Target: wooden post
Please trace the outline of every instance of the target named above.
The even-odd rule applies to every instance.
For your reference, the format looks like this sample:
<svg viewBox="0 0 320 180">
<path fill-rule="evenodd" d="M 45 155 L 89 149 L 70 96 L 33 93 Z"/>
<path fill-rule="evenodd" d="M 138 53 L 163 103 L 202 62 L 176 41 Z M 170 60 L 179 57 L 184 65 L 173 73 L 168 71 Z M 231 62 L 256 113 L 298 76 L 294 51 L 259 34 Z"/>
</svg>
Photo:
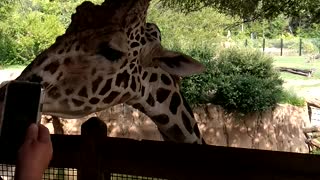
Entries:
<svg viewBox="0 0 320 180">
<path fill-rule="evenodd" d="M 99 151 L 99 147 L 100 145 L 107 136 L 107 128 L 104 122 L 95 117 L 92 117 L 84 123 L 81 127 L 81 135 L 83 139 L 83 143 L 82 144 L 80 162 L 78 172 L 78 179 L 81 180 L 86 180 L 90 179 L 99 180 L 104 180 L 108 179 L 108 177 L 104 177 L 103 169 L 101 169 L 101 164 L 100 160 L 101 155 L 101 151 Z"/>
</svg>

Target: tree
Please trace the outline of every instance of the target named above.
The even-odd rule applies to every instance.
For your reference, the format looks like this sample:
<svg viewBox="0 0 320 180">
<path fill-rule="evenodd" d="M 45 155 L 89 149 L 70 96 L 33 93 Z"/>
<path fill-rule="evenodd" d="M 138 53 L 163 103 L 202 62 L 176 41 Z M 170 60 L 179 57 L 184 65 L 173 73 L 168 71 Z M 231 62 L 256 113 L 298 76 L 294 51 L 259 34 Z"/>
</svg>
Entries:
<svg viewBox="0 0 320 180">
<path fill-rule="evenodd" d="M 253 21 L 259 19 L 272 19 L 282 14 L 288 17 L 296 17 L 307 16 L 310 22 L 315 23 L 320 23 L 320 8 L 318 5 L 320 2 L 320 0 L 161 0 L 162 4 L 167 7 L 175 8 L 179 9 L 184 12 L 196 11 L 205 7 L 211 7 L 216 8 L 219 12 L 229 14 L 227 15 L 237 16 L 242 18 L 244 22 Z"/>
</svg>

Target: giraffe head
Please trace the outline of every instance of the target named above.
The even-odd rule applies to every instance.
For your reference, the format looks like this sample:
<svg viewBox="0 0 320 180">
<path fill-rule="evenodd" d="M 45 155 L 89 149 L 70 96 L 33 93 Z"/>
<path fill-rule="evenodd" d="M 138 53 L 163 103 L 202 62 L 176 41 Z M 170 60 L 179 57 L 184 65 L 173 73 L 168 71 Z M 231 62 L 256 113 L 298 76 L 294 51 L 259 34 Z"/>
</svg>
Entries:
<svg viewBox="0 0 320 180">
<path fill-rule="evenodd" d="M 192 142 L 199 142 L 199 131 L 190 108 L 180 93 L 179 84 L 179 78 L 201 72 L 204 68 L 201 64 L 189 56 L 181 53 L 168 50 L 161 46 L 161 36 L 159 28 L 154 24 L 146 23 L 146 15 L 150 0 L 109 0 L 100 5 L 95 5 L 90 2 L 85 2 L 78 7 L 76 13 L 72 15 L 72 21 L 65 34 L 57 38 L 55 43 L 39 55 L 22 73 L 17 79 L 41 82 L 45 89 L 46 93 L 43 108 L 43 113 L 68 118 L 81 117 L 107 108 L 120 103 L 126 103 L 138 109 L 153 119 L 164 137 L 175 141 Z"/>
</svg>

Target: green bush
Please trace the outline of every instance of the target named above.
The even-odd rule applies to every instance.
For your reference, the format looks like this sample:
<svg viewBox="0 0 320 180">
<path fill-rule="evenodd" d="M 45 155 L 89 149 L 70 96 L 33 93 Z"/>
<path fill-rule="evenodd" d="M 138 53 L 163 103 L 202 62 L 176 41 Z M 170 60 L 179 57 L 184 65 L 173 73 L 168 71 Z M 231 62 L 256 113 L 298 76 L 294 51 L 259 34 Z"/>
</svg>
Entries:
<svg viewBox="0 0 320 180">
<path fill-rule="evenodd" d="M 258 111 L 263 111 L 271 108 L 281 101 L 283 88 L 282 87 L 283 82 L 280 78 L 279 74 L 272 66 L 273 61 L 272 58 L 264 55 L 260 52 L 248 49 L 230 48 L 221 51 L 217 58 L 210 61 L 204 61 L 207 70 L 203 73 L 195 76 L 184 78 L 182 82 L 182 90 L 188 101 L 194 104 L 212 103 L 220 105 L 227 110 L 236 111 L 246 114 L 246 113 Z"/>
<path fill-rule="evenodd" d="M 279 82 L 268 79 L 259 78 L 256 76 L 247 74 L 249 75 L 236 75 L 232 77 L 230 76 L 223 79 L 224 81 L 220 83 L 216 93 L 213 99 L 214 103 L 222 105 L 226 110 L 235 110 L 245 114 L 250 112 L 263 111 L 271 108 L 275 106 L 281 97 L 281 86 L 279 86 Z"/>
<path fill-rule="evenodd" d="M 181 83 L 181 90 L 183 94 L 189 103 L 192 105 L 202 104 L 209 103 L 212 96 L 217 88 L 216 78 L 215 75 L 211 70 L 215 68 L 215 64 L 209 61 L 204 61 L 202 62 L 205 66 L 207 70 L 202 73 L 197 75 L 190 76 L 185 78 L 184 77 Z"/>
</svg>

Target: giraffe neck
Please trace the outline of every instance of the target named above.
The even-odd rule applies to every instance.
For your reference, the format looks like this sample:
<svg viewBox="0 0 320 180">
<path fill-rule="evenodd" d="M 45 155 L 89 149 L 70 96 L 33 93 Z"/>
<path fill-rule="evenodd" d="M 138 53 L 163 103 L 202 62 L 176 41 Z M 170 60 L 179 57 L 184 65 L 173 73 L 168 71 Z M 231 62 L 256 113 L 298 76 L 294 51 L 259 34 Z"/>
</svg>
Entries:
<svg viewBox="0 0 320 180">
<path fill-rule="evenodd" d="M 192 110 L 188 104 L 185 99 L 179 91 L 179 85 L 175 82 L 175 78 L 165 73 L 155 73 L 147 74 L 142 73 L 141 81 L 142 87 L 140 92 L 141 94 L 141 98 L 131 100 L 126 103 L 139 110 L 145 114 L 153 120 L 157 126 L 162 135 L 164 139 L 176 142 L 195 143 L 200 144 L 202 143 L 202 139 L 200 135 L 199 129 L 195 120 Z M 143 86 L 146 82 L 151 83 L 155 83 L 155 86 Z M 176 91 L 171 91 L 169 86 L 176 86 Z M 160 67 L 159 70 L 161 72 Z"/>
</svg>

